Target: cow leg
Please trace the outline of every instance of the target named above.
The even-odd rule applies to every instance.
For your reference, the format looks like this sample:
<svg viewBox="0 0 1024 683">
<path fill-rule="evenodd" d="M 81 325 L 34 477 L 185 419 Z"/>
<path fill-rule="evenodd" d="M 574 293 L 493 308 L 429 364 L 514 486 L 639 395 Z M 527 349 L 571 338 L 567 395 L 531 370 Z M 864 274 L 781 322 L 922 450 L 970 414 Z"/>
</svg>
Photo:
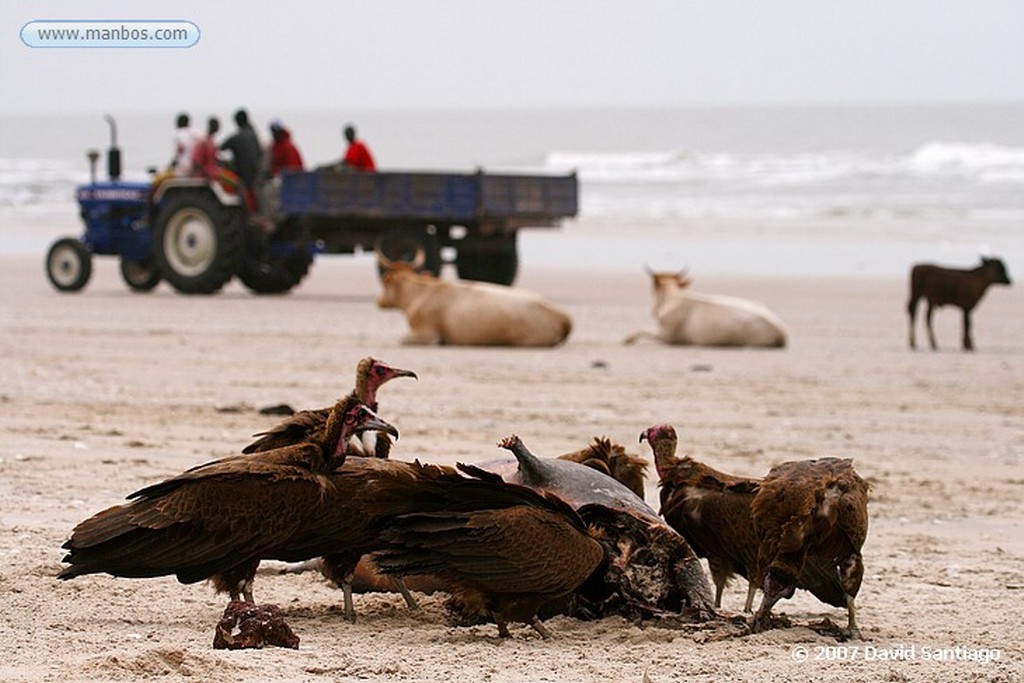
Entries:
<svg viewBox="0 0 1024 683">
<path fill-rule="evenodd" d="M 909 345 L 911 349 L 916 349 L 915 331 L 916 313 L 918 306 L 918 298 L 912 298 L 909 302 L 907 308 L 909 316 Z"/>
<path fill-rule="evenodd" d="M 971 331 L 971 312 L 969 309 L 965 309 L 963 313 L 963 349 L 966 351 L 973 351 L 974 348 Z"/>
<path fill-rule="evenodd" d="M 927 306 L 926 315 L 926 323 L 929 339 L 930 347 L 933 351 L 938 349 L 933 328 L 932 321 L 934 308 L 933 304 L 929 301 Z"/>
</svg>

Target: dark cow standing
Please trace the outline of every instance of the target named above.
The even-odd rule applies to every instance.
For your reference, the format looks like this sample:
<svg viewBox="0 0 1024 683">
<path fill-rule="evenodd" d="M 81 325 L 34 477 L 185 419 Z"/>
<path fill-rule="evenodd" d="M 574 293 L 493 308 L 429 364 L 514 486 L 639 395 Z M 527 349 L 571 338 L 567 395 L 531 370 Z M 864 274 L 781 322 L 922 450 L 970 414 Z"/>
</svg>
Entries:
<svg viewBox="0 0 1024 683">
<path fill-rule="evenodd" d="M 933 308 L 948 305 L 957 306 L 963 310 L 963 349 L 969 351 L 975 350 L 971 334 L 971 312 L 991 284 L 1011 284 L 1004 264 L 999 258 L 983 258 L 980 266 L 970 270 L 946 268 L 930 264 L 917 264 L 911 270 L 910 297 L 907 307 L 910 319 L 909 343 L 912 349 L 916 349 L 915 332 L 916 312 L 920 298 L 927 299 L 926 322 L 931 350 L 937 349 L 932 323 Z"/>
</svg>

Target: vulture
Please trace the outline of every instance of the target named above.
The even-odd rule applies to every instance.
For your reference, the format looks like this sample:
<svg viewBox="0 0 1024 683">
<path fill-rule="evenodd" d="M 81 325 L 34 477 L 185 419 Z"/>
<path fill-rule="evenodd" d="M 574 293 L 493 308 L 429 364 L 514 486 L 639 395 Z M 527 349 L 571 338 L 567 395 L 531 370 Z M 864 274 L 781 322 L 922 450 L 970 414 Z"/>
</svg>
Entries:
<svg viewBox="0 0 1024 683">
<path fill-rule="evenodd" d="M 243 448 L 242 453 L 253 453 L 280 448 L 305 441 L 324 429 L 331 407 L 300 411 L 269 430 L 255 435 L 260 438 Z M 376 392 L 385 382 L 398 377 L 418 378 L 414 372 L 392 367 L 370 356 L 361 360 L 357 366 L 355 387 L 350 395 L 369 407 L 375 413 L 378 409 Z M 366 442 L 353 438 L 348 445 L 347 454 L 388 458 L 392 442 L 385 432 L 365 435 Z"/>
<path fill-rule="evenodd" d="M 786 462 L 772 468 L 762 482 L 751 506 L 753 522 L 761 538 L 757 559 L 757 575 L 762 582 L 763 599 L 753 619 L 753 630 L 757 632 L 770 627 L 770 610 L 779 599 L 791 597 L 809 567 L 827 567 L 841 589 L 824 597 L 815 590 L 817 598 L 837 607 L 847 607 L 850 637 L 861 638 L 856 622 L 854 600 L 859 590 L 864 572 L 861 550 L 868 531 L 868 485 L 855 471 L 850 459 L 822 458 L 815 460 Z"/>
<path fill-rule="evenodd" d="M 393 518 L 381 533 L 389 545 L 373 557 L 378 567 L 385 574 L 414 575 L 437 575 L 448 582 L 452 596 L 468 609 L 490 616 L 496 622 L 500 638 L 509 638 L 508 622 L 529 623 L 544 639 L 551 636 L 538 617 L 541 606 L 570 594 L 595 572 L 605 557 L 602 546 L 574 509 L 555 495 L 504 482 L 499 476 L 469 465 L 458 466 L 469 477 L 417 492 L 423 510 Z"/>
<path fill-rule="evenodd" d="M 778 484 L 773 484 L 765 493 L 766 480 L 750 479 L 721 473 L 688 457 L 675 457 L 677 442 L 676 431 L 670 425 L 655 425 L 640 435 L 651 444 L 660 478 L 662 512 L 669 524 L 686 537 L 697 554 L 707 557 L 716 589 L 716 607 L 720 605 L 721 593 L 728 580 L 736 573 L 749 580 L 745 611 L 751 611 L 755 591 L 765 583 L 759 559 L 767 542 L 764 523 L 759 525 L 755 516 L 755 507 L 777 509 L 784 502 L 778 496 Z M 814 552 L 806 555 L 800 566 L 795 568 L 795 587 L 807 590 L 823 602 L 840 608 L 848 605 L 846 591 L 835 561 L 825 553 Z M 763 621 L 755 621 L 755 631 L 767 625 L 767 615 Z M 864 531 L 866 535 L 866 488 L 864 498 Z M 850 468 L 850 473 L 864 484 Z M 790 583 L 789 596 L 794 586 Z"/>
<path fill-rule="evenodd" d="M 598 539 L 605 549 L 606 562 L 602 571 L 574 594 L 590 614 L 598 616 L 614 613 L 637 619 L 649 618 L 668 612 L 678 613 L 688 608 L 704 616 L 714 615 L 712 594 L 699 560 L 683 537 L 664 522 L 654 510 L 625 486 L 590 467 L 557 458 L 538 458 L 529 451 L 518 436 L 512 435 L 498 444 L 514 454 L 515 462 L 497 461 L 481 464 L 483 468 L 500 474 L 506 481 L 558 496 L 576 510 L 583 520 L 600 531 Z"/>
<path fill-rule="evenodd" d="M 677 435 L 671 425 L 654 425 L 640 434 L 640 441 L 647 440 L 651 446 L 659 479 L 661 514 L 672 528 L 682 534 L 698 556 L 707 558 L 715 588 L 715 607 L 720 609 L 723 590 L 733 576 L 738 574 L 748 580 L 748 590 L 744 610 L 750 613 L 757 586 L 753 579 L 759 539 L 751 518 L 751 505 L 758 488 L 758 480 L 734 476 L 719 471 L 688 456 L 681 458 L 676 457 Z"/>
<path fill-rule="evenodd" d="M 582 450 L 558 456 L 561 460 L 567 460 L 588 466 L 614 478 L 632 491 L 641 499 L 645 499 L 645 477 L 648 464 L 643 458 L 626 452 L 621 445 L 612 443 L 607 437 L 595 437 L 591 444 Z"/>
<path fill-rule="evenodd" d="M 210 579 L 218 592 L 228 592 L 234 602 L 242 595 L 246 603 L 255 604 L 251 587 L 261 558 L 298 562 L 331 550 L 333 539 L 324 533 L 320 521 L 330 509 L 334 485 L 329 475 L 344 464 L 347 438 L 367 430 L 383 430 L 397 437 L 397 430 L 351 396 L 345 396 L 329 412 L 323 429 L 300 443 L 251 455 L 238 455 L 203 464 L 174 477 L 128 495 L 129 503 L 109 508 L 78 524 L 63 546 L 68 552 L 63 561 L 68 564 L 57 576 L 64 580 L 91 573 L 106 573 L 117 577 L 140 578 L 173 575 L 184 584 Z"/>
</svg>

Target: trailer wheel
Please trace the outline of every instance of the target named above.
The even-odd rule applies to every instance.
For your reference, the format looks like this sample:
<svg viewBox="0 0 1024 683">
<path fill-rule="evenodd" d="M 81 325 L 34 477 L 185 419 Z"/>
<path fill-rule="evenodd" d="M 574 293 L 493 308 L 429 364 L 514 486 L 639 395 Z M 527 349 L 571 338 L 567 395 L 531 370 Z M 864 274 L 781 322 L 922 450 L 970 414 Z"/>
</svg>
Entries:
<svg viewBox="0 0 1024 683">
<path fill-rule="evenodd" d="M 211 194 L 200 192 L 179 192 L 166 200 L 158 211 L 154 224 L 154 251 L 156 264 L 161 276 L 180 292 L 188 294 L 209 294 L 219 291 L 236 273 L 241 258 L 242 244 L 241 215 L 238 210 L 222 206 Z"/>
<path fill-rule="evenodd" d="M 135 261 L 122 257 L 120 261 L 120 271 L 123 279 L 132 291 L 143 293 L 151 291 L 161 282 L 161 275 L 151 257 L 144 262 Z"/>
<path fill-rule="evenodd" d="M 287 292 L 300 283 L 307 274 L 312 263 L 313 259 L 309 245 L 289 243 L 284 251 L 285 245 L 274 245 L 261 236 L 251 235 L 246 238 L 246 248 L 238 275 L 243 284 L 253 292 L 259 294 L 279 294 Z"/>
<path fill-rule="evenodd" d="M 413 262 L 416 258 L 417 252 L 422 251 L 423 262 L 418 272 L 427 272 L 435 276 L 440 276 L 442 262 L 439 241 L 435 235 L 420 227 L 402 227 L 389 229 L 378 241 L 376 248 L 379 255 L 390 261 L 396 261 Z M 378 272 L 382 277 L 386 270 L 386 266 L 378 257 Z"/>
<path fill-rule="evenodd" d="M 456 268 L 460 279 L 487 282 L 509 286 L 515 281 L 518 270 L 518 255 L 514 234 L 508 237 L 460 247 L 456 259 Z"/>
<path fill-rule="evenodd" d="M 49 250 L 46 259 L 46 268 L 48 279 L 57 290 L 64 292 L 73 292 L 81 290 L 87 283 L 91 276 L 91 254 L 85 245 L 79 240 L 75 238 L 63 238 L 56 241 Z"/>
</svg>

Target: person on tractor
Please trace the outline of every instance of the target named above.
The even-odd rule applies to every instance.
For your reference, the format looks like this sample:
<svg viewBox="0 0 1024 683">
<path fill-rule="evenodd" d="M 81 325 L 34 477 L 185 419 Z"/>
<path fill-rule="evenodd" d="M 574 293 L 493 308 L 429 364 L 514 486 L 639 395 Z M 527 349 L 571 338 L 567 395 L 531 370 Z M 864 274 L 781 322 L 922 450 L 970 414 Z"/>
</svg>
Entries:
<svg viewBox="0 0 1024 683">
<path fill-rule="evenodd" d="M 278 176 L 282 170 L 288 169 L 303 170 L 303 162 L 300 152 L 293 142 L 290 131 L 279 121 L 275 120 L 270 126 L 271 133 L 273 140 L 270 150 L 270 175 L 274 177 Z"/>
<path fill-rule="evenodd" d="M 176 119 L 176 130 L 174 138 L 174 147 L 175 151 L 168 172 L 173 175 L 182 176 L 190 176 L 192 169 L 192 153 L 197 142 L 201 137 L 200 133 L 191 127 L 189 114 L 181 112 Z"/>
<path fill-rule="evenodd" d="M 232 157 L 232 165 L 235 171 L 250 191 L 255 191 L 258 173 L 260 169 L 261 151 L 259 140 L 255 130 L 250 123 L 246 109 L 238 109 L 233 116 L 238 130 L 220 145 L 220 149 L 230 152 Z"/>
<path fill-rule="evenodd" d="M 217 153 L 217 146 L 214 139 L 216 134 L 219 130 L 219 120 L 215 117 L 208 118 L 207 135 L 200 139 L 193 149 L 192 158 L 192 175 L 200 176 L 212 181 L 218 180 L 220 176 L 220 170 Z"/>
</svg>

